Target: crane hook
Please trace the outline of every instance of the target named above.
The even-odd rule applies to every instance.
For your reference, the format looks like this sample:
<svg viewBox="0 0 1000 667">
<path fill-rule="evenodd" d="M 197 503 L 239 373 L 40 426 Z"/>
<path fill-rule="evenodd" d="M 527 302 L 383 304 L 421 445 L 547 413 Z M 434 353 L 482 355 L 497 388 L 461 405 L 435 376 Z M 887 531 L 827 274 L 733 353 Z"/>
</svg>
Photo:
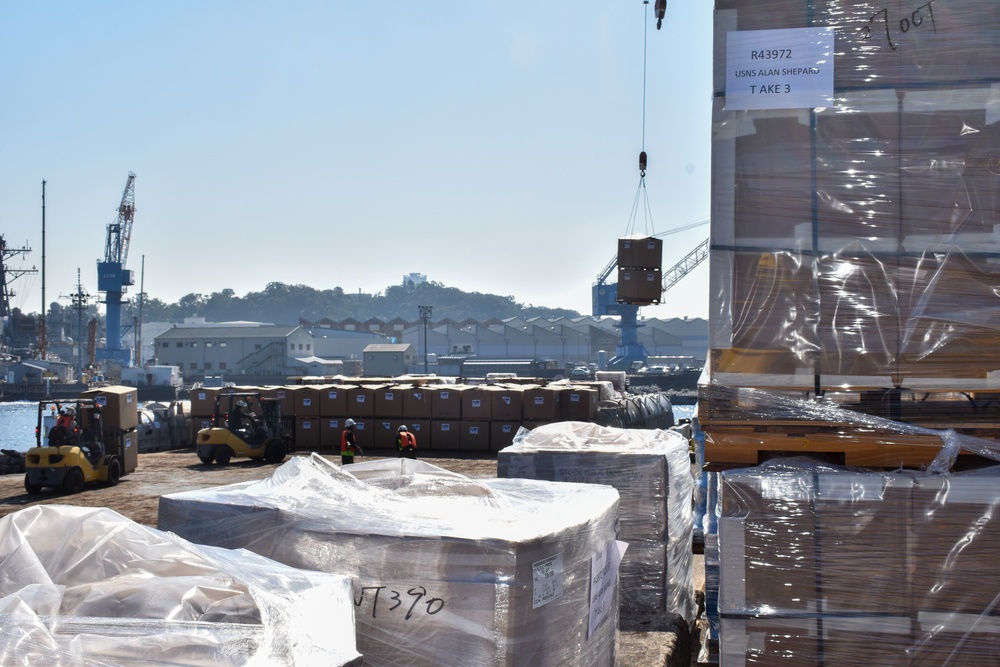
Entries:
<svg viewBox="0 0 1000 667">
<path fill-rule="evenodd" d="M 654 7 L 654 12 L 657 19 L 657 25 L 656 23 L 657 30 L 661 30 L 662 22 L 665 16 L 665 12 L 667 3 L 666 0 L 656 0 Z"/>
<path fill-rule="evenodd" d="M 645 151 L 641 151 L 639 157 L 639 162 L 640 176 L 643 177 L 645 176 L 645 172 L 647 165 L 647 155 Z"/>
</svg>

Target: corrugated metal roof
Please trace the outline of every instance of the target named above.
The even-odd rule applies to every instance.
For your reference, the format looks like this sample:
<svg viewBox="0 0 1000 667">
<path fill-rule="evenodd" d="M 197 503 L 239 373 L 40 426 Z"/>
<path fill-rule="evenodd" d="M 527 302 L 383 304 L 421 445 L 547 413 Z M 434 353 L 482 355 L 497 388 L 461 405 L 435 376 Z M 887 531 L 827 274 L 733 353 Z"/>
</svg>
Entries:
<svg viewBox="0 0 1000 667">
<path fill-rule="evenodd" d="M 285 337 L 300 327 L 296 326 L 260 326 L 254 327 L 177 327 L 167 330 L 156 337 L 157 340 L 168 339 L 194 339 L 217 338 L 223 339 L 244 338 L 270 338 Z"/>
<path fill-rule="evenodd" d="M 411 344 L 406 343 L 402 344 L 370 344 L 364 348 L 364 353 L 373 352 L 403 352 L 413 347 Z"/>
</svg>

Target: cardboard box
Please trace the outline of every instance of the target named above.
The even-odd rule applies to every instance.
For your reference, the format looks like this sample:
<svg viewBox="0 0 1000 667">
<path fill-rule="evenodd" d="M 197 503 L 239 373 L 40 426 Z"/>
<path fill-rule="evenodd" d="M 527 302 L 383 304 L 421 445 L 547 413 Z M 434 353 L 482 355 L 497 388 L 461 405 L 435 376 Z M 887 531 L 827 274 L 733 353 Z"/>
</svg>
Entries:
<svg viewBox="0 0 1000 667">
<path fill-rule="evenodd" d="M 427 386 L 416 385 L 407 387 L 403 391 L 403 416 L 407 419 L 429 420 L 433 414 L 433 402 L 434 392 L 429 390 Z"/>
<path fill-rule="evenodd" d="M 559 407 L 560 419 L 564 421 L 576 421 L 593 422 L 597 419 L 599 396 L 597 390 L 579 387 L 572 387 L 559 393 Z"/>
<path fill-rule="evenodd" d="M 215 409 L 215 398 L 219 390 L 218 388 L 193 388 L 190 392 L 191 417 L 211 417 Z"/>
<path fill-rule="evenodd" d="M 388 385 L 380 387 L 374 389 L 374 416 L 380 418 L 390 418 L 401 419 L 404 415 L 404 397 L 407 387 L 400 385 Z"/>
<path fill-rule="evenodd" d="M 553 422 L 560 420 L 559 403 L 559 390 L 552 387 L 529 387 L 524 390 L 522 408 L 524 421 L 539 422 Z"/>
<path fill-rule="evenodd" d="M 341 417 L 348 414 L 348 392 L 352 385 L 333 385 L 321 388 L 319 404 L 320 416 L 333 417 Z"/>
<path fill-rule="evenodd" d="M 321 420 L 317 417 L 296 417 L 295 422 L 296 426 L 295 431 L 295 445 L 297 451 L 315 451 L 321 448 Z"/>
<path fill-rule="evenodd" d="M 320 416 L 320 404 L 323 391 L 323 387 L 312 385 L 304 385 L 293 392 L 293 399 L 295 403 L 295 416 L 300 417 L 313 417 Z"/>
<path fill-rule="evenodd" d="M 621 302 L 647 304 L 659 304 L 662 292 L 662 278 L 660 269 L 618 268 L 617 300 Z"/>
<path fill-rule="evenodd" d="M 579 667 L 607 667 L 616 663 L 618 565 L 615 557 L 618 492 L 598 485 L 556 484 L 526 480 L 456 478 L 422 461 L 392 460 L 357 463 L 343 468 L 317 457 L 293 457 L 269 480 L 167 495 L 160 498 L 158 527 L 200 544 L 245 547 L 296 568 L 343 574 L 354 579 L 358 647 L 367 664 L 389 667 L 457 667 L 469 665 L 575 665 Z M 418 464 L 421 475 L 405 474 L 405 463 Z M 592 595 L 592 587 L 608 593 L 603 600 Z"/>
<path fill-rule="evenodd" d="M 662 265 L 662 238 L 644 236 L 618 238 L 618 247 L 617 262 L 618 266 L 637 268 L 660 269 Z"/>
<path fill-rule="evenodd" d="M 396 438 L 399 426 L 403 424 L 402 420 L 379 417 L 375 417 L 371 421 L 373 431 L 372 436 L 373 447 L 377 449 L 386 449 L 396 453 L 397 449 Z"/>
<path fill-rule="evenodd" d="M 347 398 L 347 416 L 357 419 L 359 418 L 370 418 L 374 416 L 375 388 L 368 386 L 352 386 L 348 389 Z"/>
<path fill-rule="evenodd" d="M 486 387 L 473 386 L 465 389 L 462 393 L 462 420 L 488 421 L 492 419 L 492 392 Z"/>
<path fill-rule="evenodd" d="M 460 421 L 456 420 L 436 420 L 431 420 L 431 433 L 430 446 L 435 450 L 446 450 L 457 451 L 460 447 L 461 430 Z"/>
<path fill-rule="evenodd" d="M 521 425 L 519 420 L 515 422 L 493 420 L 490 424 L 491 430 L 490 441 L 492 450 L 498 451 L 506 447 L 510 446 Z"/>
<path fill-rule="evenodd" d="M 466 451 L 486 452 L 490 451 L 490 422 L 484 421 L 462 420 L 460 423 L 461 434 L 459 440 L 459 450 Z"/>
<path fill-rule="evenodd" d="M 523 388 L 519 386 L 491 387 L 492 404 L 491 409 L 491 418 L 495 420 L 513 422 L 520 422 L 523 416 L 522 406 L 523 396 Z"/>
<path fill-rule="evenodd" d="M 93 399 L 97 405 L 102 406 L 101 417 L 102 429 L 128 430 L 138 427 L 138 410 L 137 389 L 133 387 L 121 386 L 108 386 L 85 391 L 80 394 L 81 398 Z"/>
<path fill-rule="evenodd" d="M 432 417 L 434 420 L 457 421 L 461 419 L 462 413 L 462 393 L 465 387 L 458 385 L 442 385 L 434 387 L 426 388 L 433 393 L 432 404 L 433 402 L 433 410 Z"/>
</svg>

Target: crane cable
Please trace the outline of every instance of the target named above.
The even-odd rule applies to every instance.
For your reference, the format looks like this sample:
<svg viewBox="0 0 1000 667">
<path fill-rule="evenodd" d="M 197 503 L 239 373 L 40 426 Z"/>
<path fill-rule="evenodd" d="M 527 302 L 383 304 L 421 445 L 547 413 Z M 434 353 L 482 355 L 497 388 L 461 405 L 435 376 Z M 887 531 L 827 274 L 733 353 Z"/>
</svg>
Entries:
<svg viewBox="0 0 1000 667">
<path fill-rule="evenodd" d="M 638 210 L 641 202 L 643 206 L 643 213 L 644 231 L 647 236 L 655 235 L 645 182 L 645 174 L 647 163 L 647 156 L 645 149 L 646 111 L 647 62 L 648 8 L 649 0 L 643 0 L 644 9 L 643 14 L 643 52 L 642 75 L 642 104 L 641 137 L 641 151 L 639 157 L 639 171 L 640 175 L 638 187 L 633 203 L 626 231 L 626 236 L 633 233 L 638 215 Z"/>
</svg>

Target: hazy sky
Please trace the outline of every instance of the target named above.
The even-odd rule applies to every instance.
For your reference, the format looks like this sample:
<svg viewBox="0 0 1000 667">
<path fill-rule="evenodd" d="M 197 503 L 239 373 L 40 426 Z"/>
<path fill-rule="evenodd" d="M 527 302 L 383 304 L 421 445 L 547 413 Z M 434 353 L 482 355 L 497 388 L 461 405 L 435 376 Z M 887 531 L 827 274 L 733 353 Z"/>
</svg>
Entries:
<svg viewBox="0 0 1000 667">
<path fill-rule="evenodd" d="M 670 2 L 662 31 L 640 0 L 544 3 L 537 0 L 438 1 L 429 3 L 196 1 L 167 2 L 7 2 L 0 5 L 0 230 L 10 246 L 29 245 L 34 252 L 10 265 L 42 268 L 41 181 L 46 180 L 46 301 L 73 293 L 79 268 L 85 290 L 97 295 L 96 267 L 130 170 L 135 173 L 136 213 L 127 266 L 135 271 L 137 294 L 143 257 L 145 292 L 165 301 L 232 288 L 240 296 L 275 282 L 378 293 L 412 271 L 463 290 L 514 296 L 521 303 L 591 312 L 591 284 L 615 253 L 617 238 L 630 232 L 658 233 L 709 218 L 711 95 L 711 2 Z M 708 316 L 707 261 L 664 296 L 668 304 L 641 310 L 646 317 Z M 643 33 L 648 12 L 645 148 L 650 219 L 629 224 L 639 182 L 638 153 L 642 147 Z M 666 238 L 664 270 L 709 236 L 706 225 Z M 40 310 L 41 275 L 15 280 L 13 305 L 29 312 Z"/>
</svg>

